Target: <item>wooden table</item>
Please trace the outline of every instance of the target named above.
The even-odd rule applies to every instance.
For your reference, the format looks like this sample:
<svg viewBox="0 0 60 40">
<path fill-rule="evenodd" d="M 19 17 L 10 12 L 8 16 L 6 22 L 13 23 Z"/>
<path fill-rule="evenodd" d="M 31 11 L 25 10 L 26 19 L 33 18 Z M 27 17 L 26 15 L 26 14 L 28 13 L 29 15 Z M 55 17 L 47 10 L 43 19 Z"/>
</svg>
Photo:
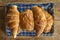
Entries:
<svg viewBox="0 0 60 40">
<path fill-rule="evenodd" d="M 60 0 L 12 0 L 14 1 L 10 0 L 1 0 L 3 1 L 0 0 L 0 14 L 5 12 L 3 11 L 4 9 L 4 5 L 6 5 L 8 3 L 18 3 L 16 2 L 20 3 L 24 3 L 22 2 L 27 3 L 25 2 L 29 3 L 33 2 L 31 3 L 46 3 L 53 2 L 55 4 L 54 7 L 54 36 L 50 37 L 52 36 L 43 36 L 45 37 L 41 36 L 40 38 L 32 37 L 26 37 L 28 38 L 24 37 L 18 37 L 15 39 L 4 36 L 1 35 L 5 33 L 1 32 L 0 33 L 0 40 L 60 40 L 60 13 L 59 15 L 60 11 Z M 2 9 L 2 10 L 1 11 L 1 9 Z"/>
</svg>

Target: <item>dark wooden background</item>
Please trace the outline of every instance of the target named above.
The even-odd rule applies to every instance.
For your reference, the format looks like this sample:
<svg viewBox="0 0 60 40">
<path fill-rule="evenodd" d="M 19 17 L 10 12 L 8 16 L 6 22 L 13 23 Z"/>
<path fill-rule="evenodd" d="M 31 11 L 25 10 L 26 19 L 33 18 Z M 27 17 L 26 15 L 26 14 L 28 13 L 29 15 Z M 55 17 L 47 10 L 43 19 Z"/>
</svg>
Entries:
<svg viewBox="0 0 60 40">
<path fill-rule="evenodd" d="M 7 37 L 5 33 L 5 36 L 3 30 L 5 30 L 3 26 L 3 29 L 0 25 L 0 40 L 60 40 L 60 0 L 0 0 L 0 15 L 2 15 L 2 19 L 1 23 L 3 21 L 4 22 L 3 14 L 4 16 L 5 14 L 5 10 L 4 12 L 5 7 L 4 6 L 9 3 L 46 3 L 53 2 L 54 4 L 54 35 L 52 36 L 41 36 L 40 38 L 32 37 L 17 37 L 16 39 L 10 38 L 12 37 Z M 2 32 L 1 30 L 2 28 Z M 0 19 L 1 19 L 1 18 L 0 17 Z"/>
</svg>

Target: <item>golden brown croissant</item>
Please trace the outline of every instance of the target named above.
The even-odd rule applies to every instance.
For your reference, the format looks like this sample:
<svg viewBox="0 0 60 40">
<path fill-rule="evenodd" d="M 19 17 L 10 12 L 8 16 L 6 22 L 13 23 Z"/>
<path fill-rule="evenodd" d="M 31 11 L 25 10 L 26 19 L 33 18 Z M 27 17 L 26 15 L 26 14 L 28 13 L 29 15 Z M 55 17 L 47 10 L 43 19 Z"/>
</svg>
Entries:
<svg viewBox="0 0 60 40">
<path fill-rule="evenodd" d="M 45 10 L 45 15 L 47 19 L 47 25 L 44 30 L 44 32 L 49 32 L 51 30 L 53 23 L 53 19 L 52 15 L 51 15 L 46 11 Z"/>
<path fill-rule="evenodd" d="M 20 17 L 21 19 L 21 23 L 20 23 L 22 28 L 26 30 L 32 32 L 30 31 L 34 30 L 34 22 L 33 15 L 32 11 L 28 9 L 29 10 L 24 10 L 26 11 L 22 12 L 20 16 L 22 17 Z"/>
<path fill-rule="evenodd" d="M 18 12 L 17 7 L 18 6 L 14 5 L 12 6 L 11 6 L 8 12 L 6 17 L 7 19 L 6 18 L 6 22 L 8 26 L 9 28 L 10 26 L 11 32 L 13 37 L 16 38 L 17 33 L 19 24 L 19 10 Z"/>
<path fill-rule="evenodd" d="M 46 16 L 45 15 L 41 8 L 40 8 L 37 6 L 33 6 L 32 11 L 33 9 L 34 18 L 35 24 L 35 28 L 37 37 L 39 37 L 41 34 L 41 32 L 42 34 L 47 24 Z"/>
<path fill-rule="evenodd" d="M 20 34 L 18 33 L 22 32 L 22 29 L 20 25 L 18 28 L 18 30 L 17 34 Z"/>
<path fill-rule="evenodd" d="M 21 18 L 20 17 L 19 15 L 19 22 L 18 32 L 19 34 L 22 30 L 20 22 Z M 18 14 L 20 15 L 22 13 Z"/>
</svg>

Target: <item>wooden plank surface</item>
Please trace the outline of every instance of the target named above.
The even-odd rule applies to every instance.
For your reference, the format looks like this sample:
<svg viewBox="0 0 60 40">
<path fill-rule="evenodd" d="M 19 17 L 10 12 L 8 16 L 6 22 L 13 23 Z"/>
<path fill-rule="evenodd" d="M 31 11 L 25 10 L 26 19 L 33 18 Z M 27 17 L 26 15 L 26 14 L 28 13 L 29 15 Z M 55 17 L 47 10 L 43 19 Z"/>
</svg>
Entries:
<svg viewBox="0 0 60 40">
<path fill-rule="evenodd" d="M 60 2 L 59 2 L 55 4 L 54 16 L 54 18 L 56 21 L 60 21 Z"/>
<path fill-rule="evenodd" d="M 3 31 L 0 35 L 0 40 L 60 40 L 60 0 L 12 0 L 14 1 L 10 0 L 1 0 L 3 1 L 0 0 L 0 4 L 1 2 L 0 6 L 3 6 L 4 4 L 11 3 L 20 2 L 18 3 L 23 2 L 27 3 L 25 2 L 32 3 L 30 2 L 37 3 L 47 3 L 51 2 L 55 3 L 54 10 L 54 36 L 50 37 L 52 36 L 46 36 L 38 38 L 35 37 L 31 38 L 27 37 L 29 38 L 23 37 L 25 38 L 19 37 L 15 38 L 17 39 L 9 38 L 8 38 L 4 36 L 1 35 L 3 35 Z M 2 12 L 1 10 L 0 13 Z M 0 9 L 1 9 L 1 8 L 0 7 Z"/>
</svg>

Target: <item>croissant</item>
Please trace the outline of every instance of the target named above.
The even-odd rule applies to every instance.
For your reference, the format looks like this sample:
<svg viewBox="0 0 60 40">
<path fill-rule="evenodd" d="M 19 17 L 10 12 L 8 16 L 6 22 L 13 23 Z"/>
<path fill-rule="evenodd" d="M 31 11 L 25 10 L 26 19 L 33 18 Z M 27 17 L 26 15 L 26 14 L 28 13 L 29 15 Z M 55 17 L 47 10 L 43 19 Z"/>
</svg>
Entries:
<svg viewBox="0 0 60 40">
<path fill-rule="evenodd" d="M 6 16 L 6 22 L 8 26 L 9 27 L 10 27 L 13 38 L 16 38 L 17 33 L 19 25 L 19 10 L 18 12 L 17 7 L 18 6 L 14 5 L 12 6 L 11 6 Z"/>
<path fill-rule="evenodd" d="M 22 28 L 20 22 L 21 22 L 20 19 L 21 20 L 20 16 L 19 16 L 19 24 L 18 31 L 18 35 L 22 30 Z M 21 15 L 20 14 L 22 13 L 18 14 Z"/>
<path fill-rule="evenodd" d="M 35 25 L 36 35 L 38 38 L 41 34 L 41 32 L 42 34 L 47 24 L 46 16 L 45 15 L 41 8 L 37 6 L 33 6 L 32 10 L 33 12 Z"/>
<path fill-rule="evenodd" d="M 21 29 L 20 23 L 18 29 L 17 35 L 18 34 L 21 32 L 22 32 L 22 27 Z"/>
<path fill-rule="evenodd" d="M 26 10 L 25 11 L 21 13 L 20 18 L 21 20 L 20 25 L 21 23 L 21 28 L 30 32 L 34 30 L 34 23 L 33 14 L 31 10 L 28 9 Z"/>
<path fill-rule="evenodd" d="M 47 19 L 47 25 L 44 30 L 44 32 L 49 32 L 51 30 L 53 23 L 53 19 L 52 15 L 50 15 L 47 11 L 43 10 L 45 11 L 45 15 Z"/>
</svg>

